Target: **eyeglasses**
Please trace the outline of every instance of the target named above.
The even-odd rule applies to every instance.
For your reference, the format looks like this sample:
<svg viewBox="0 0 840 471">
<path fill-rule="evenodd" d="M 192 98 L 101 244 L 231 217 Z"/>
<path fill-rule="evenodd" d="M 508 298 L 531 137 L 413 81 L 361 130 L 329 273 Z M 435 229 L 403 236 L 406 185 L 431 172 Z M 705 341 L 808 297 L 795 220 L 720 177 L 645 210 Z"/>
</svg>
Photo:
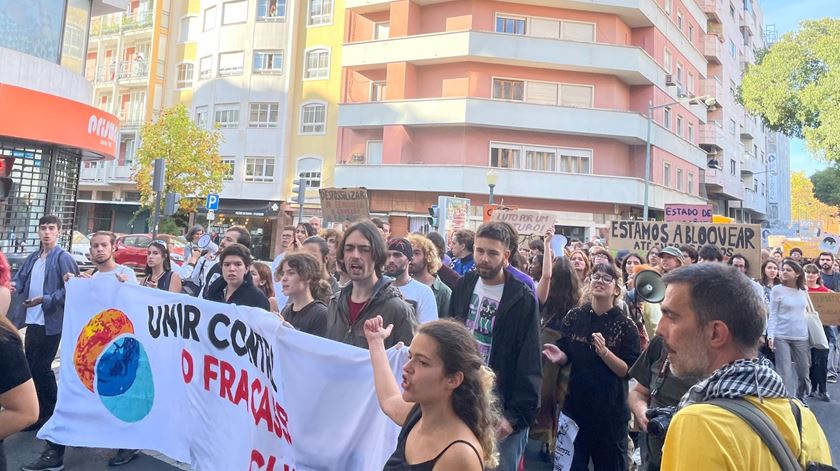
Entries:
<svg viewBox="0 0 840 471">
<path fill-rule="evenodd" d="M 614 281 L 613 277 L 605 274 L 595 273 L 590 276 L 590 280 L 595 282 L 599 282 L 610 283 Z"/>
</svg>

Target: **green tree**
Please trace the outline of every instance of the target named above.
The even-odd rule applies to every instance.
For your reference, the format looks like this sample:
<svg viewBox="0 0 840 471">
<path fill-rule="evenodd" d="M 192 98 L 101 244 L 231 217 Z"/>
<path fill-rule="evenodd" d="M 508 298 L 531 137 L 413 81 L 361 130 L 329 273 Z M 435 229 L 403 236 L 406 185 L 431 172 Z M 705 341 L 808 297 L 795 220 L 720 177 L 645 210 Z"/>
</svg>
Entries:
<svg viewBox="0 0 840 471">
<path fill-rule="evenodd" d="M 814 173 L 810 178 L 814 188 L 814 194 L 818 200 L 826 204 L 834 206 L 840 206 L 840 168 L 835 167 L 831 167 Z"/>
<path fill-rule="evenodd" d="M 141 205 L 150 208 L 154 207 L 154 193 L 152 189 L 152 178 L 155 158 L 163 158 L 166 163 L 165 191 L 177 193 L 182 196 L 180 203 L 181 211 L 192 212 L 206 195 L 221 192 L 225 168 L 217 151 L 222 137 L 219 130 L 208 131 L 194 124 L 183 104 L 162 111 L 156 121 L 145 124 L 140 130 L 141 144 L 137 152 L 138 166 L 134 177 L 141 195 Z"/>
<path fill-rule="evenodd" d="M 826 19 L 802 22 L 798 31 L 786 34 L 765 52 L 759 55 L 759 62 L 748 68 L 743 78 L 740 93 L 741 99 L 748 112 L 761 116 L 769 127 L 786 135 L 804 138 L 809 150 L 820 159 L 840 163 L 840 19 Z"/>
</svg>

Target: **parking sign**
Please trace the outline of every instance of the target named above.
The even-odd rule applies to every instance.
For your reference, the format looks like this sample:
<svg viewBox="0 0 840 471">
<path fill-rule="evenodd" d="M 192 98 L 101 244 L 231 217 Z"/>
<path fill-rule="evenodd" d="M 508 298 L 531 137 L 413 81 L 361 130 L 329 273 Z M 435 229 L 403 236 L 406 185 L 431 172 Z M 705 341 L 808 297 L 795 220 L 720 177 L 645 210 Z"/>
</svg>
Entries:
<svg viewBox="0 0 840 471">
<path fill-rule="evenodd" d="M 219 194 L 211 194 L 207 196 L 206 203 L 206 209 L 209 211 L 214 211 L 218 209 L 219 205 Z"/>
</svg>

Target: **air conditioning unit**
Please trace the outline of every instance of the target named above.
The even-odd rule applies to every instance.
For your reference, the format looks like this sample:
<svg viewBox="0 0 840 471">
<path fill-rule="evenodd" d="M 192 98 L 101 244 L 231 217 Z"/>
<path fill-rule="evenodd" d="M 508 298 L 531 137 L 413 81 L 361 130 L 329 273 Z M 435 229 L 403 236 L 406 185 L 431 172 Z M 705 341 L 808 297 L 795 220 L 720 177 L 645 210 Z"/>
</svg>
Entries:
<svg viewBox="0 0 840 471">
<path fill-rule="evenodd" d="M 668 86 L 674 86 L 677 84 L 676 83 L 672 74 L 666 74 L 665 77 L 665 85 Z"/>
</svg>

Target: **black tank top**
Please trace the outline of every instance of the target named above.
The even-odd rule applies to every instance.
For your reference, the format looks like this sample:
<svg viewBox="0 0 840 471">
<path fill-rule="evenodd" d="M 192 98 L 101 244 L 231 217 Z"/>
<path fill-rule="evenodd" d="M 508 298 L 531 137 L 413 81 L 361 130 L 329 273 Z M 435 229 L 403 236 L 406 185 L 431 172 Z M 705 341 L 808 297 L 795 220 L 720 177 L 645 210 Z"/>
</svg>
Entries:
<svg viewBox="0 0 840 471">
<path fill-rule="evenodd" d="M 383 471 L 432 471 L 436 463 L 445 452 L 452 446 L 457 443 L 463 443 L 472 448 L 482 465 L 482 469 L 484 469 L 481 455 L 475 447 L 467 441 L 461 440 L 455 440 L 448 445 L 433 459 L 422 463 L 414 464 L 409 464 L 406 462 L 405 453 L 406 440 L 410 432 L 420 419 L 422 415 L 419 405 L 415 405 L 411 410 L 408 415 L 399 436 L 397 447 L 396 449 L 384 466 Z"/>
<path fill-rule="evenodd" d="M 161 278 L 157 280 L 157 289 L 163 290 L 168 292 L 172 276 L 173 271 L 170 270 L 165 272 L 161 277 Z M 144 279 L 143 286 L 149 280 L 150 276 L 148 276 Z"/>
</svg>

